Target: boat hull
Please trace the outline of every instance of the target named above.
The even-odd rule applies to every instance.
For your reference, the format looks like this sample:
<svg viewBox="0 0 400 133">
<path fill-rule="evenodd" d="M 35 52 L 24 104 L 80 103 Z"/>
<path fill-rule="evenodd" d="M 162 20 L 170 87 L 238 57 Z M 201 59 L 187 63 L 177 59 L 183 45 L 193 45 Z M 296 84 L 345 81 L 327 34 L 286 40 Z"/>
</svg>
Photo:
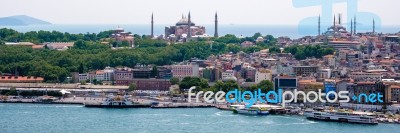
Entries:
<svg viewBox="0 0 400 133">
<path fill-rule="evenodd" d="M 269 115 L 269 111 L 263 111 L 253 110 L 249 110 L 237 109 L 233 111 L 235 112 L 233 113 L 248 115 Z"/>
<path fill-rule="evenodd" d="M 375 125 L 379 123 L 376 121 L 366 120 L 362 120 L 355 118 L 349 118 L 337 116 L 330 116 L 316 115 L 308 113 L 305 113 L 307 114 L 303 114 L 305 115 L 307 119 L 316 120 L 325 121 L 342 122 L 353 123 L 362 124 L 366 124 Z"/>
</svg>

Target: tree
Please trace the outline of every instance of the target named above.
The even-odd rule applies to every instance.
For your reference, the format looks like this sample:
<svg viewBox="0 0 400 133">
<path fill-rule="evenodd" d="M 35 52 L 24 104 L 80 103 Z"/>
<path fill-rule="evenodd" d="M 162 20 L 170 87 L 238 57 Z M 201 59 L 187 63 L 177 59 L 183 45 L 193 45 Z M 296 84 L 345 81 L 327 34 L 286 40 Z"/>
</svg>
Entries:
<svg viewBox="0 0 400 133">
<path fill-rule="evenodd" d="M 86 81 L 81 81 L 80 84 L 83 85 L 87 85 Z"/>
<path fill-rule="evenodd" d="M 193 86 L 196 86 L 198 90 L 201 90 L 209 87 L 208 84 L 207 80 L 197 77 L 187 77 L 183 78 L 183 79 L 179 85 L 179 86 L 181 90 L 184 89 L 188 89 Z"/>
<path fill-rule="evenodd" d="M 303 51 L 300 51 L 296 52 L 297 53 L 293 56 L 298 60 L 302 60 L 307 58 L 306 57 Z"/>
<path fill-rule="evenodd" d="M 179 84 L 179 79 L 175 77 L 171 78 L 170 81 L 171 85 L 174 85 Z"/>
<path fill-rule="evenodd" d="M 11 95 L 16 96 L 17 94 L 18 96 L 17 91 L 15 87 L 11 87 L 10 90 L 5 94 L 7 95 Z"/>
<path fill-rule="evenodd" d="M 131 83 L 128 88 L 128 91 L 132 92 L 133 91 L 137 89 L 137 87 L 136 83 Z"/>
<path fill-rule="evenodd" d="M 277 42 L 276 39 L 277 38 L 273 38 L 275 37 L 271 35 L 267 35 L 263 38 L 265 39 L 264 42 L 269 44 L 270 45 L 275 44 Z"/>
<path fill-rule="evenodd" d="M 83 40 L 79 40 L 74 43 L 74 48 L 81 49 L 86 49 L 88 47 L 88 43 L 85 41 Z"/>
<path fill-rule="evenodd" d="M 258 32 L 256 33 L 252 36 L 253 39 L 257 39 L 258 37 L 262 37 L 261 33 Z"/>
<path fill-rule="evenodd" d="M 271 81 L 267 80 L 265 80 L 261 81 L 261 82 L 257 84 L 258 89 L 259 88 L 263 91 L 267 92 L 273 90 L 274 85 L 273 84 Z"/>
<path fill-rule="evenodd" d="M 241 47 L 239 45 L 235 44 L 228 44 L 227 47 L 226 46 L 228 52 L 237 53 L 240 51 Z"/>
<path fill-rule="evenodd" d="M 239 43 L 240 41 L 240 39 L 236 37 L 237 36 L 230 34 L 228 34 L 222 37 L 220 37 L 215 40 L 217 42 L 221 42 L 226 44 L 231 43 Z"/>
<path fill-rule="evenodd" d="M 126 40 L 124 40 L 121 42 L 121 46 L 119 47 L 130 47 L 130 43 Z"/>
<path fill-rule="evenodd" d="M 256 84 L 254 84 L 250 86 L 248 90 L 253 92 L 258 90 L 258 88 Z"/>
<path fill-rule="evenodd" d="M 280 53 L 281 51 L 279 47 L 275 46 L 271 47 L 269 49 L 270 54 L 271 53 Z"/>
<path fill-rule="evenodd" d="M 84 71 L 84 67 L 82 63 L 80 63 L 78 70 L 78 71 L 81 75 Z"/>
<path fill-rule="evenodd" d="M 158 71 L 157 66 L 154 65 L 152 68 L 151 73 L 151 77 L 153 77 L 153 78 L 157 76 L 158 76 Z"/>
<path fill-rule="evenodd" d="M 217 81 L 212 88 L 215 90 L 227 92 L 232 90 L 237 89 L 241 90 L 241 88 L 239 88 L 239 86 L 237 82 L 232 80 L 229 80 L 225 82 L 219 81 Z"/>
</svg>

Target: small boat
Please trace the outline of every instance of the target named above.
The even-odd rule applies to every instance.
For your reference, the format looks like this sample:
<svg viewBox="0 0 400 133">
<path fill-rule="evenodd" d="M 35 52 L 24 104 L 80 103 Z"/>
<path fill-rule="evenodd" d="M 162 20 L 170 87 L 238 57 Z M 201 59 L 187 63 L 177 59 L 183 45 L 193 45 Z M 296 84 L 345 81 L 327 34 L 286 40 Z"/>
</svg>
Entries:
<svg viewBox="0 0 400 133">
<path fill-rule="evenodd" d="M 58 99 L 59 98 L 56 98 L 52 96 L 44 95 L 45 96 L 41 96 L 37 98 L 36 98 L 34 102 L 37 103 L 51 103 Z"/>
<path fill-rule="evenodd" d="M 253 106 L 249 108 L 245 108 L 244 106 L 239 106 L 235 109 L 233 109 L 233 112 L 238 114 L 253 115 L 269 115 L 269 109 L 265 108 L 262 108 Z"/>
<path fill-rule="evenodd" d="M 114 96 L 111 94 L 109 95 L 108 95 L 106 99 L 100 103 L 84 103 L 85 107 L 90 107 L 107 108 L 131 108 L 146 107 L 150 107 L 150 104 L 143 104 L 131 102 L 133 101 L 128 97 L 130 96 L 124 95 L 126 96 L 122 96 L 116 95 L 118 96 Z"/>
<path fill-rule="evenodd" d="M 377 119 L 374 115 L 373 113 L 361 112 L 340 111 L 330 110 L 332 111 L 315 111 L 307 110 L 304 112 L 304 116 L 309 119 L 321 120 L 330 121 L 347 122 L 351 123 L 368 124 L 378 124 L 378 120 Z"/>
</svg>

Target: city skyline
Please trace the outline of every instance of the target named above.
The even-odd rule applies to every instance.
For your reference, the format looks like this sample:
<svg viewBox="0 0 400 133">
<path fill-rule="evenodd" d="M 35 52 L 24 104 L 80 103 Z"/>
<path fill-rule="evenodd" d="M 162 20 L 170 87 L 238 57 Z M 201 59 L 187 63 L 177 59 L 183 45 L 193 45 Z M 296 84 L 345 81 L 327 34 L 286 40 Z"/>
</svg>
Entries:
<svg viewBox="0 0 400 133">
<path fill-rule="evenodd" d="M 3 7 L 0 11 L 0 17 L 5 17 L 15 15 L 26 15 L 45 20 L 55 24 L 149 24 L 151 15 L 153 12 L 155 24 L 174 24 L 181 16 L 181 14 L 185 14 L 190 11 L 192 15 L 193 22 L 200 24 L 214 24 L 214 13 L 218 11 L 219 19 L 219 24 L 255 24 L 278 25 L 298 25 L 302 19 L 312 16 L 317 16 L 321 14 L 321 6 L 300 7 L 295 7 L 292 0 L 273 1 L 271 0 L 253 0 L 249 1 L 231 0 L 224 0 L 220 1 L 206 0 L 201 1 L 195 0 L 189 3 L 181 0 L 159 1 L 154 0 L 141 2 L 121 0 L 119 1 L 99 0 L 95 1 L 90 0 L 84 1 L 68 0 L 60 0 L 56 2 L 49 0 L 23 1 L 18 0 L 13 1 L 4 1 L 0 2 Z M 400 2 L 392 0 L 371 1 L 365 0 L 357 0 L 358 11 L 364 12 L 367 11 L 375 14 L 380 17 L 382 25 L 398 25 L 400 22 L 392 12 L 400 11 L 396 6 Z M 345 1 L 340 3 L 333 4 L 333 14 L 343 13 L 343 24 L 349 23 L 347 19 L 347 5 Z M 62 5 L 64 6 L 42 6 L 45 5 L 54 5 L 52 4 Z M 173 6 L 161 6 L 164 5 L 172 5 L 169 3 L 174 3 Z M 97 6 L 90 6 L 95 2 Z M 22 2 L 26 4 L 18 4 Z M 283 16 L 291 16 L 289 17 L 281 17 Z"/>
</svg>

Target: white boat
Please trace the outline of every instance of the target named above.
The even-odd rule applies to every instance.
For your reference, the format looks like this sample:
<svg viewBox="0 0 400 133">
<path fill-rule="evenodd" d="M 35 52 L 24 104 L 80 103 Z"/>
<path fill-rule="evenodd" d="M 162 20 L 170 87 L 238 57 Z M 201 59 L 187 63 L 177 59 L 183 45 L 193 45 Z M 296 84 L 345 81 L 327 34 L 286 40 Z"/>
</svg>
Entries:
<svg viewBox="0 0 400 133">
<path fill-rule="evenodd" d="M 269 113 L 269 109 L 261 107 L 255 106 L 254 105 L 249 108 L 245 108 L 244 106 L 239 106 L 235 109 L 232 111 L 235 113 L 249 115 L 268 115 Z"/>
<path fill-rule="evenodd" d="M 128 97 L 130 96 L 124 95 L 126 96 L 122 96 L 116 95 L 118 96 L 114 96 L 111 94 L 109 95 L 108 95 L 106 99 L 100 103 L 85 103 L 85 107 L 92 107 L 109 108 L 128 108 L 145 107 L 150 107 L 150 105 L 140 104 L 132 102 L 132 100 Z"/>
<path fill-rule="evenodd" d="M 309 119 L 323 120 L 330 121 L 348 122 L 351 123 L 371 124 L 378 124 L 377 118 L 375 117 L 373 113 L 362 112 L 358 112 L 338 111 L 315 111 L 307 110 L 304 112 L 304 116 Z"/>
</svg>

